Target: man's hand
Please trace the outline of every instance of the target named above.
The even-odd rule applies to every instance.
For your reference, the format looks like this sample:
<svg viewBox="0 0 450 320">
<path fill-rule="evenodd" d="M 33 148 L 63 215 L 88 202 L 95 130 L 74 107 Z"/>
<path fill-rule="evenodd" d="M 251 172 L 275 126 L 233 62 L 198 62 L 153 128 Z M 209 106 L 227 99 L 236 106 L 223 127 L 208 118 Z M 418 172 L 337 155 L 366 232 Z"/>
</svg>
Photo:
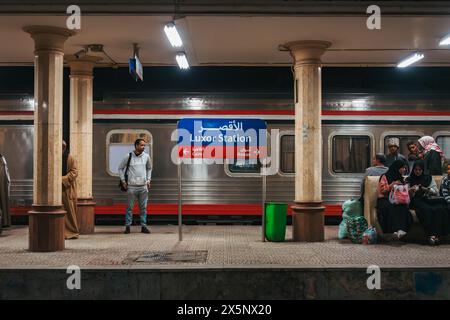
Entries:
<svg viewBox="0 0 450 320">
<path fill-rule="evenodd" d="M 128 184 L 126 182 L 122 181 L 122 184 L 123 188 L 127 190 Z"/>
<path fill-rule="evenodd" d="M 151 186 L 151 182 L 149 180 L 147 183 L 147 187 L 149 190 Z"/>
</svg>

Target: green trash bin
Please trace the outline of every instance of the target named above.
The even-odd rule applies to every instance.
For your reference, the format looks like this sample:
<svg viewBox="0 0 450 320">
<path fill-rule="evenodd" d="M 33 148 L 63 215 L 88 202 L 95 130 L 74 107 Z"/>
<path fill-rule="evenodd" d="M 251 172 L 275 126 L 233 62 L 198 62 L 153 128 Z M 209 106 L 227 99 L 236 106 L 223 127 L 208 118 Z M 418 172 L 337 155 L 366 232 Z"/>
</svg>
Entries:
<svg viewBox="0 0 450 320">
<path fill-rule="evenodd" d="M 287 216 L 287 204 L 283 203 L 267 202 L 265 205 L 265 218 L 266 222 L 265 233 L 266 239 L 269 241 L 284 241 L 285 239 L 286 224 Z"/>
</svg>

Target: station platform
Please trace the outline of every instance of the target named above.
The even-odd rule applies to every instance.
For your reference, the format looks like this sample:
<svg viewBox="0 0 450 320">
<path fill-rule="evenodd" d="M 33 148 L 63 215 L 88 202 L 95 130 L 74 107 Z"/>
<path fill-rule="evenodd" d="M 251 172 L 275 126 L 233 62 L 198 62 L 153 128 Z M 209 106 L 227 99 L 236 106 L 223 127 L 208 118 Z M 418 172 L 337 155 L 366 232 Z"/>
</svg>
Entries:
<svg viewBox="0 0 450 320">
<path fill-rule="evenodd" d="M 443 244 L 437 247 L 408 243 L 387 243 L 372 245 L 353 244 L 348 240 L 337 240 L 337 226 L 326 226 L 326 241 L 321 243 L 300 243 L 290 241 L 292 230 L 287 226 L 286 242 L 262 242 L 260 226 L 229 225 L 184 226 L 183 241 L 178 242 L 178 226 L 166 225 L 162 226 L 151 226 L 151 235 L 140 234 L 140 227 L 133 225 L 131 234 L 125 235 L 121 226 L 97 226 L 95 235 L 82 235 L 78 240 L 67 240 L 65 251 L 48 253 L 34 253 L 28 251 L 28 227 L 16 226 L 4 231 L 0 238 L 0 299 L 107 299 L 112 298 L 137 299 L 371 299 L 450 299 L 450 244 Z M 76 265 L 81 268 L 82 290 L 67 290 L 67 266 Z M 367 286 L 367 269 L 371 264 L 381 267 L 381 290 L 370 290 Z"/>
</svg>

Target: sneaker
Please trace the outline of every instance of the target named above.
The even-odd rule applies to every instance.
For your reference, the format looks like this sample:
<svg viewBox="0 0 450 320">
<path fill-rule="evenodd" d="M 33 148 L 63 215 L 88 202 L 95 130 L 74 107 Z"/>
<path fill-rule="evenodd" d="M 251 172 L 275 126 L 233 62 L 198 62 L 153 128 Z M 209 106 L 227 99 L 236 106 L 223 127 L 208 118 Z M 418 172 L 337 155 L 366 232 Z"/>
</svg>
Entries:
<svg viewBox="0 0 450 320">
<path fill-rule="evenodd" d="M 125 234 L 130 234 L 130 226 L 126 226 L 124 233 Z"/>
<path fill-rule="evenodd" d="M 439 240 L 438 238 L 434 236 L 431 236 L 427 238 L 428 244 L 432 246 L 435 246 L 439 244 Z"/>
<path fill-rule="evenodd" d="M 407 234 L 406 232 L 402 230 L 398 230 L 397 232 L 394 232 L 394 237 L 395 237 L 400 240 L 402 238 Z"/>
<path fill-rule="evenodd" d="M 142 233 L 149 234 L 151 233 L 149 229 L 145 226 L 142 226 L 141 231 Z"/>
</svg>

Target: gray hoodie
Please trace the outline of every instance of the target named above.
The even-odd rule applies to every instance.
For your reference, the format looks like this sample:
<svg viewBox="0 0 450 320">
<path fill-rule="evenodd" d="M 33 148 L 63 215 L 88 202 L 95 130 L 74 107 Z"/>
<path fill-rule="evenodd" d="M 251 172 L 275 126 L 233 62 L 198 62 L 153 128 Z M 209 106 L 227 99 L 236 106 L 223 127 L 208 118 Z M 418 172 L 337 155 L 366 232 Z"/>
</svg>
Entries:
<svg viewBox="0 0 450 320">
<path fill-rule="evenodd" d="M 151 181 L 152 165 L 151 160 L 149 156 L 146 152 L 143 152 L 138 156 L 133 152 L 130 153 L 132 154 L 128 171 L 128 185 L 132 187 L 134 186 L 138 187 L 141 186 L 145 186 L 147 182 Z M 121 181 L 125 182 L 125 174 L 127 163 L 129 158 L 129 154 L 127 154 L 120 163 L 119 168 L 119 174 Z"/>
</svg>

